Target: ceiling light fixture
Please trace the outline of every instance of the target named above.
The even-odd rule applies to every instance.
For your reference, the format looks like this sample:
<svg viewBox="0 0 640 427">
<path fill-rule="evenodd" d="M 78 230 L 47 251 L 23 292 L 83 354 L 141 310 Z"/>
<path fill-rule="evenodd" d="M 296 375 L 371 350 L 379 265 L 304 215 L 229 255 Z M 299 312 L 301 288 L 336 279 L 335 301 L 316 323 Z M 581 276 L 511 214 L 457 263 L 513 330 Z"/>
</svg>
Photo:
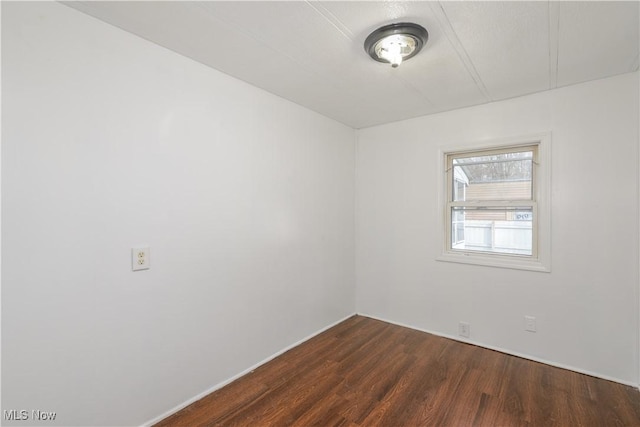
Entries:
<svg viewBox="0 0 640 427">
<path fill-rule="evenodd" d="M 394 69 L 403 62 L 416 55 L 426 43 L 428 39 L 428 33 L 426 29 L 419 25 L 412 23 L 396 23 L 381 27 L 372 32 L 366 39 L 364 45 L 365 51 L 375 60 L 379 62 L 390 63 Z"/>
</svg>

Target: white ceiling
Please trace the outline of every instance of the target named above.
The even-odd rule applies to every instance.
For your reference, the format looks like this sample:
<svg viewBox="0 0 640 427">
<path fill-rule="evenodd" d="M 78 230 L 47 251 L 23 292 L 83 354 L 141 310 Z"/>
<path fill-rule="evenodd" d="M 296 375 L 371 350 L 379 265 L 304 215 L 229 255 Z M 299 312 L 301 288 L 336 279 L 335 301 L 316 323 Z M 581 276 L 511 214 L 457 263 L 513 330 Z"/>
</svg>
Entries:
<svg viewBox="0 0 640 427">
<path fill-rule="evenodd" d="M 159 1 L 84 1 L 65 4 L 223 72 L 355 128 L 360 128 L 513 97 L 638 70 L 639 62 L 639 2 L 572 2 L 522 1 L 518 2 L 356 1 L 213 1 L 209 2 Z M 429 40 L 421 53 L 396 69 L 372 60 L 363 49 L 364 40 L 371 31 L 385 24 L 410 21 L 420 24 L 429 31 Z"/>
</svg>

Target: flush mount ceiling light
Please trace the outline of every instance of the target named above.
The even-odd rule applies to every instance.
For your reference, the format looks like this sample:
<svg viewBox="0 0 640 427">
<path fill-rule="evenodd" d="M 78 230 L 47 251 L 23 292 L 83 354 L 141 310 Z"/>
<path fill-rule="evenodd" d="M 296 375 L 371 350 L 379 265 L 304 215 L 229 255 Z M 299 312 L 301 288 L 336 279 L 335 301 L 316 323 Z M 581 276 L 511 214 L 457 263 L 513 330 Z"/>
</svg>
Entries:
<svg viewBox="0 0 640 427">
<path fill-rule="evenodd" d="M 402 60 L 407 60 L 417 54 L 428 40 L 428 32 L 422 26 L 412 23 L 395 23 L 378 28 L 367 37 L 364 44 L 365 51 L 375 60 L 379 62 L 390 63 L 394 69 L 404 61 Z"/>
</svg>

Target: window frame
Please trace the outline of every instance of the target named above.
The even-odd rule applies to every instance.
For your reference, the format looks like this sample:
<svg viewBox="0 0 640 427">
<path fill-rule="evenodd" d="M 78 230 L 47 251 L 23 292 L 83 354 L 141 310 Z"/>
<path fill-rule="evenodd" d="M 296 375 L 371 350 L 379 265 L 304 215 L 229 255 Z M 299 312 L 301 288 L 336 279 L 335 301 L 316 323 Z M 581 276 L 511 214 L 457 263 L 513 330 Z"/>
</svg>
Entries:
<svg viewBox="0 0 640 427">
<path fill-rule="evenodd" d="M 456 147 L 440 149 L 439 164 L 439 193 L 440 243 L 442 252 L 435 260 L 495 267 L 547 272 L 551 272 L 550 219 L 550 154 L 551 133 L 545 133 L 470 143 Z M 522 150 L 528 147 L 535 147 L 532 178 L 532 200 L 485 201 L 453 202 L 453 187 L 454 171 L 452 163 L 454 156 L 471 155 L 489 155 Z M 531 207 L 533 213 L 532 232 L 532 255 L 509 254 L 483 251 L 456 249 L 452 248 L 452 210 L 453 206 L 488 207 Z"/>
</svg>

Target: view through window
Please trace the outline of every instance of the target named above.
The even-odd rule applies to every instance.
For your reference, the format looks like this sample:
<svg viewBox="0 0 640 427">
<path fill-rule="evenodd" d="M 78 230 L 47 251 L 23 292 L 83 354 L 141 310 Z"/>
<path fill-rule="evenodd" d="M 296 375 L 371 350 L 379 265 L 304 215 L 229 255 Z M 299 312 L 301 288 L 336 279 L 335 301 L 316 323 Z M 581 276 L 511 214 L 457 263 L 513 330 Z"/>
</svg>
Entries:
<svg viewBox="0 0 640 427">
<path fill-rule="evenodd" d="M 447 156 L 448 186 L 447 220 L 448 228 L 448 248 L 453 251 L 474 252 L 531 257 L 536 255 L 536 231 L 535 168 L 537 161 L 537 145 L 507 148 L 498 150 L 452 153 Z"/>
</svg>

